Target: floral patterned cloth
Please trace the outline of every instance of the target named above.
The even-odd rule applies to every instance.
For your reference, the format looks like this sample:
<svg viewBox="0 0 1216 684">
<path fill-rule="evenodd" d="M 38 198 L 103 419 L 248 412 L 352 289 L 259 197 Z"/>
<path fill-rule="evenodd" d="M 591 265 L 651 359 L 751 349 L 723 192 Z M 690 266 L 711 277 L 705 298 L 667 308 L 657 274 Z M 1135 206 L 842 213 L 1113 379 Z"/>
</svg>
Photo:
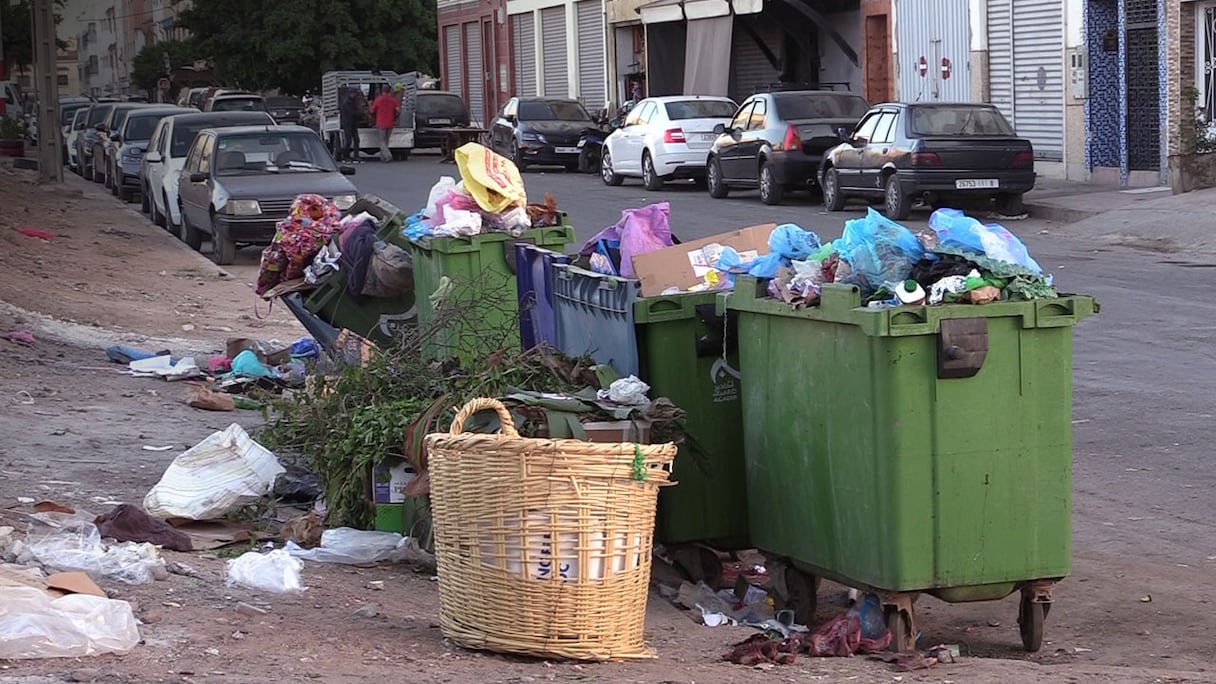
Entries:
<svg viewBox="0 0 1216 684">
<path fill-rule="evenodd" d="M 293 203 L 288 216 L 277 224 L 277 230 L 271 244 L 263 250 L 256 290 L 257 294 L 261 295 L 283 282 L 303 278 L 305 269 L 312 263 L 315 256 L 327 242 L 341 230 L 340 212 L 335 204 L 330 200 L 316 194 L 305 194 L 297 197 Z"/>
</svg>

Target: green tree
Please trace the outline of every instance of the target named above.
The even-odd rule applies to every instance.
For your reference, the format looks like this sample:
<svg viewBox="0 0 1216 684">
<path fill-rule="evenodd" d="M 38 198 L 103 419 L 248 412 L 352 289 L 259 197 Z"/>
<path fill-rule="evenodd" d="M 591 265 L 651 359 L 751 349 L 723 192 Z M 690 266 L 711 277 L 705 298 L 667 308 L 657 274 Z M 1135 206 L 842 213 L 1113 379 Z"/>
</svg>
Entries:
<svg viewBox="0 0 1216 684">
<path fill-rule="evenodd" d="M 166 75 L 165 58 L 167 54 L 172 69 L 191 64 L 204 54 L 193 39 L 164 41 L 144 47 L 134 59 L 132 67 L 132 80 L 139 87 L 151 93 L 156 90 L 158 80 Z"/>
<path fill-rule="evenodd" d="M 254 89 L 276 88 L 294 94 L 318 88 L 322 74 L 328 70 L 381 68 L 401 72 L 416 70 L 434 73 L 437 67 L 435 0 L 350 0 L 338 3 L 327 0 L 298 0 L 288 3 L 253 0 L 210 0 L 194 3 L 179 16 L 178 24 L 197 38 L 201 53 L 211 59 L 219 77 L 232 85 Z"/>
<path fill-rule="evenodd" d="M 17 71 L 33 64 L 31 9 L 29 0 L 0 0 L 0 31 L 2 35 L 4 58 L 8 72 Z M 66 0 L 55 0 L 56 10 L 62 8 Z M 56 26 L 61 22 L 62 17 L 57 10 L 55 16 Z M 57 45 L 61 48 L 66 47 L 67 43 L 57 38 Z"/>
</svg>

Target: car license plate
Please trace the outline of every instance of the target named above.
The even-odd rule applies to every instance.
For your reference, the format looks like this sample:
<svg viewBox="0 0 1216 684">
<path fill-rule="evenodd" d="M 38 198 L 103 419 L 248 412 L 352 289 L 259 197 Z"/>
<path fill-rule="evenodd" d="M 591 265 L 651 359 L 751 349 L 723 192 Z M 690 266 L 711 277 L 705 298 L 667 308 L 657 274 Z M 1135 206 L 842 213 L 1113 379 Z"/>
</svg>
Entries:
<svg viewBox="0 0 1216 684">
<path fill-rule="evenodd" d="M 714 133 L 704 133 L 700 135 L 700 140 L 703 142 L 709 142 L 711 143 L 715 141 L 717 137 Z"/>
<path fill-rule="evenodd" d="M 440 118 L 438 119 L 431 119 L 430 122 L 431 125 L 450 125 L 453 121 L 450 119 Z"/>
<path fill-rule="evenodd" d="M 999 179 L 961 179 L 956 181 L 956 189 L 978 189 L 999 188 Z"/>
<path fill-rule="evenodd" d="M 555 152 L 558 154 L 575 154 L 579 153 L 579 147 L 555 147 Z"/>
</svg>

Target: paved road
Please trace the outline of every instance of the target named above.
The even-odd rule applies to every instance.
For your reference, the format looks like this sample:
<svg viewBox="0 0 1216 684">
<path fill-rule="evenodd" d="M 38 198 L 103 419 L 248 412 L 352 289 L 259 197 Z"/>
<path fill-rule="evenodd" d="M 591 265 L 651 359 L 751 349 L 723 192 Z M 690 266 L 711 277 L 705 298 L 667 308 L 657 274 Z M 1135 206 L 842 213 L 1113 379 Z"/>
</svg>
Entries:
<svg viewBox="0 0 1216 684">
<path fill-rule="evenodd" d="M 1216 526 L 1208 493 L 1216 487 L 1216 469 L 1208 462 L 1214 410 L 1207 391 L 1216 379 L 1216 356 L 1208 344 L 1215 329 L 1216 306 L 1202 282 L 1211 282 L 1209 264 L 1191 263 L 1183 256 L 1131 250 L 1068 238 L 1068 227 L 1027 220 L 1010 224 L 1064 291 L 1093 293 L 1103 305 L 1103 314 L 1077 328 L 1075 351 L 1075 470 L 1077 546 L 1148 557 L 1216 568 L 1206 557 L 1216 554 Z M 596 176 L 530 169 L 524 176 L 530 200 L 538 201 L 549 191 L 569 214 L 581 241 L 619 218 L 621 209 L 658 201 L 670 201 L 673 232 L 687 240 L 759 223 L 792 221 L 829 239 L 839 235 L 845 218 L 862 213 L 828 214 L 816 200 L 798 195 L 779 208 L 763 206 L 753 190 L 718 201 L 690 185 L 649 193 L 636 180 L 618 188 L 605 187 Z M 355 180 L 361 191 L 378 194 L 410 212 L 424 205 L 431 185 L 441 175 L 458 175 L 454 164 L 439 164 L 434 157 L 416 157 L 406 163 L 363 163 Z M 959 421 L 976 419 L 968 407 L 957 407 Z M 918 213 L 908 225 L 924 225 L 928 214 Z"/>
</svg>

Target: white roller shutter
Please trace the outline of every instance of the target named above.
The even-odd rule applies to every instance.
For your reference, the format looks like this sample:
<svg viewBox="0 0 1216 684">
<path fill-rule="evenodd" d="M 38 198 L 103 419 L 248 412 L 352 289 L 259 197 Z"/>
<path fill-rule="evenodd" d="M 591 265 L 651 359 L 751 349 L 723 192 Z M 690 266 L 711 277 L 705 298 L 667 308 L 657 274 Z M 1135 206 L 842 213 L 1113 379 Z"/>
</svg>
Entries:
<svg viewBox="0 0 1216 684">
<path fill-rule="evenodd" d="M 515 71 L 515 95 L 520 97 L 537 96 L 536 56 L 535 45 L 535 25 L 534 18 L 532 13 L 512 15 L 513 58 Z"/>
<path fill-rule="evenodd" d="M 732 74 L 730 84 L 731 97 L 740 103 L 755 92 L 764 90 L 779 81 L 780 73 L 770 62 L 748 32 L 736 27 L 732 34 L 731 47 Z M 775 55 L 781 55 L 783 32 L 778 27 L 763 23 L 755 22 L 753 26 L 768 48 Z"/>
<path fill-rule="evenodd" d="M 472 119 L 476 122 L 485 122 L 484 103 L 485 68 L 484 70 L 480 22 L 471 22 L 464 25 L 466 41 L 466 56 L 468 92 L 468 100 L 467 105 Z"/>
<path fill-rule="evenodd" d="M 448 82 L 444 84 L 445 89 L 463 97 L 463 65 L 461 57 L 462 52 L 461 48 L 460 31 L 459 25 L 450 25 L 444 28 L 446 60 L 446 71 Z"/>
<path fill-rule="evenodd" d="M 605 78 L 606 54 L 604 42 L 604 25 L 600 0 L 583 0 L 576 4 L 577 14 L 577 30 L 580 100 L 593 114 L 606 105 Z"/>
<path fill-rule="evenodd" d="M 544 95 L 554 97 L 566 97 L 569 93 L 566 34 L 565 5 L 543 9 L 541 13 L 542 33 L 543 43 L 541 47 L 543 59 L 543 73 Z"/>
<path fill-rule="evenodd" d="M 999 107 L 1020 135 L 1033 141 L 1036 158 L 1047 160 L 1062 160 L 1064 147 L 1063 10 L 1060 0 L 991 0 L 988 7 L 989 17 L 990 79 L 993 103 Z"/>
</svg>

